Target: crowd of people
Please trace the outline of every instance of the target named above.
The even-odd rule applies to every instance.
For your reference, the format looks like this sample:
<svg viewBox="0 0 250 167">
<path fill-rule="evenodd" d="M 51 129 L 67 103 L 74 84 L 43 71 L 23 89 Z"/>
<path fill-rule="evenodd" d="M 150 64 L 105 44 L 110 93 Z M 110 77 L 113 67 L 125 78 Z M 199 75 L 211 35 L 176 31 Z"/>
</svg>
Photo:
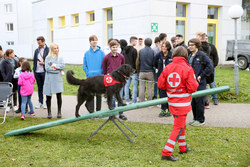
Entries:
<svg viewBox="0 0 250 167">
<path fill-rule="evenodd" d="M 195 38 L 190 39 L 186 46 L 182 35 L 178 34 L 168 42 L 166 33 L 162 33 L 154 39 L 155 47 L 152 47 L 152 39 L 140 37 L 130 36 L 129 45 L 125 39 L 109 39 L 108 46 L 102 50 L 98 43 L 98 38 L 95 34 L 89 37 L 90 48 L 85 53 L 83 59 L 83 69 L 87 78 L 99 75 L 107 75 L 124 64 L 128 64 L 136 70 L 132 77 L 128 78 L 124 88 L 120 91 L 120 95 L 125 100 L 127 105 L 148 100 L 157 99 L 159 93 L 159 98 L 168 97 L 168 102 L 161 104 L 161 110 L 158 117 L 168 117 L 173 115 L 174 119 L 174 123 L 172 131 L 162 152 L 162 160 L 176 161 L 179 159 L 172 155 L 176 141 L 179 145 L 179 153 L 182 154 L 192 150 L 186 145 L 185 130 L 186 114 L 192 110 L 193 114 L 193 120 L 188 124 L 195 127 L 205 125 L 205 116 L 204 112 L 205 108 L 209 108 L 209 103 L 210 97 L 198 97 L 191 100 L 191 94 L 196 91 L 205 90 L 208 85 L 212 88 L 216 87 L 213 77 L 211 82 L 207 79 L 215 76 L 215 72 L 214 68 L 218 65 L 218 56 L 216 48 L 213 44 L 208 43 L 208 38 L 206 34 L 202 32 L 198 32 Z M 31 99 L 33 92 L 33 85 L 36 81 L 38 89 L 38 95 L 39 103 L 34 107 L 47 109 L 49 119 L 52 118 L 51 109 L 51 102 L 52 94 L 56 94 L 58 111 L 57 118 L 61 118 L 63 84 L 62 75 L 64 75 L 65 64 L 62 57 L 59 56 L 59 47 L 56 43 L 51 43 L 49 48 L 45 43 L 44 37 L 40 36 L 37 40 L 38 47 L 35 51 L 33 61 L 33 73 L 29 62 L 24 58 L 18 58 L 12 49 L 7 49 L 4 55 L 0 45 L 0 82 L 11 82 L 13 85 L 13 97 L 14 109 L 17 113 L 21 113 L 21 119 L 24 120 L 29 105 L 30 111 L 28 114 L 35 116 L 34 108 Z M 93 100 L 88 102 L 87 106 L 92 110 L 98 111 L 101 110 L 102 98 L 102 94 L 96 94 L 96 102 Z M 214 105 L 218 105 L 218 99 L 215 93 L 212 98 Z M 126 116 L 120 111 L 119 118 L 123 120 L 127 120 Z M 115 107 L 116 103 L 115 97 L 112 98 L 112 107 Z M 46 95 L 46 103 L 44 103 L 43 95 Z M 17 96 L 19 103 L 17 106 Z M 123 105 L 118 103 L 118 106 Z"/>
<path fill-rule="evenodd" d="M 57 98 L 57 102 L 58 110 L 57 118 L 61 118 L 61 113 L 62 99 L 61 94 L 63 91 L 63 83 L 62 76 L 64 73 L 64 69 L 65 65 L 62 57 L 59 56 L 59 47 L 56 43 L 51 43 L 49 48 L 45 43 L 45 38 L 41 36 L 37 38 L 38 47 L 35 51 L 33 59 L 33 71 L 28 60 L 22 57 L 18 58 L 15 54 L 13 49 L 7 49 L 4 54 L 1 45 L 0 48 L 0 82 L 8 82 L 12 83 L 13 87 L 13 102 L 14 106 L 13 108 L 16 113 L 21 113 L 21 120 L 25 120 L 25 113 L 35 116 L 35 113 L 33 104 L 31 100 L 31 97 L 33 93 L 33 85 L 36 81 L 38 89 L 38 95 L 39 103 L 34 108 L 41 108 L 42 107 L 48 111 L 48 118 L 52 118 L 51 111 L 51 100 L 52 94 L 56 94 Z M 44 94 L 46 97 L 46 104 L 42 103 L 44 102 L 43 98 Z M 6 109 L 7 113 L 10 109 L 9 105 Z M 17 105 L 17 98 L 19 103 Z M 28 113 L 28 106 L 30 110 Z"/>
<path fill-rule="evenodd" d="M 166 66 L 173 61 L 172 54 L 175 48 L 182 46 L 186 49 L 189 55 L 187 59 L 190 66 L 194 69 L 196 78 L 199 83 L 198 90 L 203 90 L 207 88 L 206 77 L 215 72 L 214 69 L 218 63 L 218 56 L 216 48 L 213 44 L 208 43 L 208 36 L 204 33 L 198 32 L 196 37 L 188 41 L 188 47 L 184 42 L 183 36 L 179 34 L 171 38 L 170 43 L 167 39 L 167 33 L 162 33 L 154 39 L 154 46 L 152 46 L 153 41 L 149 38 L 144 39 L 142 36 L 131 36 L 129 41 L 124 40 L 112 39 L 108 39 L 108 46 L 102 49 L 98 44 L 98 38 L 95 34 L 89 37 L 90 49 L 85 52 L 83 60 L 83 69 L 87 78 L 102 74 L 107 75 L 119 67 L 123 64 L 128 64 L 135 69 L 134 75 L 127 80 L 126 84 L 119 94 L 123 97 L 127 105 L 134 103 L 160 98 L 168 97 L 166 89 L 160 89 L 157 85 L 158 79 Z M 35 51 L 33 59 L 33 73 L 38 89 L 38 95 L 39 103 L 34 107 L 47 109 L 48 113 L 48 118 L 52 118 L 51 111 L 51 100 L 52 94 L 56 94 L 58 111 L 57 118 L 61 118 L 61 114 L 63 85 L 62 76 L 64 72 L 65 65 L 62 57 L 59 56 L 59 45 L 52 43 L 49 48 L 46 44 L 44 37 L 40 36 L 37 40 L 38 47 Z M 29 76 L 30 88 L 33 83 L 32 71 L 27 67 L 23 67 L 23 63 L 27 63 L 26 58 L 19 58 L 14 54 L 14 50 L 8 48 L 4 53 L 0 46 L 0 60 L 1 64 L 0 81 L 9 82 L 13 83 L 13 97 L 14 109 L 17 113 L 21 113 L 22 120 L 24 119 L 29 105 L 30 109 L 29 114 L 35 115 L 32 103 L 29 99 L 33 92 L 33 88 L 31 92 L 22 93 L 27 89 L 31 90 L 22 85 L 20 80 Z M 192 108 L 194 119 L 189 125 L 200 126 L 204 124 L 205 120 L 204 113 L 204 109 L 209 107 L 210 96 L 206 97 L 196 98 L 192 101 Z M 89 105 L 95 111 L 101 111 L 102 95 L 97 94 L 95 103 L 93 99 Z M 172 115 L 169 109 L 169 103 L 164 103 L 160 107 L 159 117 L 168 117 Z M 212 99 L 215 105 L 218 105 L 218 99 L 215 93 Z M 127 118 L 122 112 L 118 115 L 120 119 L 127 120 Z M 216 87 L 215 82 L 208 84 L 211 88 Z M 115 98 L 113 98 L 113 108 L 116 105 Z M 43 98 L 46 95 L 46 103 Z M 27 75 L 23 77 L 22 73 Z M 17 97 L 19 102 L 17 105 Z M 24 102 L 26 103 L 23 107 Z"/>
</svg>

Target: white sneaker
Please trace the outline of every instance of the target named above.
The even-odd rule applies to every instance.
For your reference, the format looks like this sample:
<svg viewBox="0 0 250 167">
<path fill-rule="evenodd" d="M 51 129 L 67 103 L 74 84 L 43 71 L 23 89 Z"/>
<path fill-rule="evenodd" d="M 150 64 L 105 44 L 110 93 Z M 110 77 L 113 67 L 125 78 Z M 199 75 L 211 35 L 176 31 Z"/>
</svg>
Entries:
<svg viewBox="0 0 250 167">
<path fill-rule="evenodd" d="M 13 107 L 14 111 L 17 111 L 19 109 L 17 108 L 19 107 L 15 106 Z"/>
<path fill-rule="evenodd" d="M 35 108 L 38 109 L 42 107 L 42 104 L 40 103 L 36 105 Z"/>
<path fill-rule="evenodd" d="M 47 106 L 45 102 L 43 105 L 44 110 L 45 109 L 47 109 Z"/>
<path fill-rule="evenodd" d="M 103 97 L 102 101 L 107 102 L 107 98 Z"/>
<path fill-rule="evenodd" d="M 10 107 L 8 105 L 5 110 L 6 110 L 7 114 L 10 110 Z"/>
<path fill-rule="evenodd" d="M 126 102 L 127 105 L 132 104 L 130 102 Z"/>
</svg>

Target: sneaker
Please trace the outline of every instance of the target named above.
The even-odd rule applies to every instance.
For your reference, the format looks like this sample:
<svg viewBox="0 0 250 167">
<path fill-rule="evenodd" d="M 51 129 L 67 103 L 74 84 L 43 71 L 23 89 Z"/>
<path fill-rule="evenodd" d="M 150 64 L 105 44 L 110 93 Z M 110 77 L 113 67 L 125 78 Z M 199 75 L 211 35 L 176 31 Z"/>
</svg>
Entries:
<svg viewBox="0 0 250 167">
<path fill-rule="evenodd" d="M 195 121 L 196 120 L 193 120 L 187 124 L 192 125 Z"/>
<path fill-rule="evenodd" d="M 161 110 L 160 115 L 159 113 L 159 117 L 163 117 L 167 115 L 165 114 L 167 114 L 165 110 Z"/>
<path fill-rule="evenodd" d="M 165 116 L 168 117 L 172 116 L 172 114 L 168 111 Z"/>
<path fill-rule="evenodd" d="M 161 108 L 161 105 L 157 105 L 158 108 Z"/>
<path fill-rule="evenodd" d="M 214 100 L 214 105 L 218 105 L 219 104 L 218 99 L 214 99 L 213 102 Z"/>
<path fill-rule="evenodd" d="M 27 113 L 33 116 L 35 116 L 35 112 L 34 111 L 33 112 L 29 112 Z"/>
<path fill-rule="evenodd" d="M 205 107 L 205 109 L 210 109 L 210 105 L 208 104 L 206 104 Z"/>
<path fill-rule="evenodd" d="M 121 114 L 120 116 L 119 114 L 119 118 L 123 120 L 127 120 L 127 117 L 125 115 Z"/>
<path fill-rule="evenodd" d="M 45 104 L 43 104 L 43 108 L 46 109 L 47 109 L 47 105 Z"/>
<path fill-rule="evenodd" d="M 13 107 L 14 111 L 17 111 L 19 108 L 16 106 Z"/>
<path fill-rule="evenodd" d="M 102 100 L 102 101 L 107 102 L 107 98 L 104 97 Z"/>
<path fill-rule="evenodd" d="M 25 118 L 23 114 L 21 116 L 21 120 L 24 120 Z"/>
<path fill-rule="evenodd" d="M 126 102 L 127 105 L 132 104 L 130 102 Z"/>
<path fill-rule="evenodd" d="M 173 161 L 177 161 L 180 160 L 172 155 L 170 156 L 162 156 L 161 160 L 166 160 Z"/>
<path fill-rule="evenodd" d="M 8 105 L 5 110 L 6 110 L 7 114 L 10 110 L 10 107 Z"/>
<path fill-rule="evenodd" d="M 38 109 L 42 107 L 42 104 L 40 103 L 34 107 L 37 109 Z"/>
<path fill-rule="evenodd" d="M 196 127 L 205 125 L 205 122 L 201 123 L 199 121 L 195 121 L 192 125 L 191 123 L 191 126 L 195 126 Z"/>
<path fill-rule="evenodd" d="M 16 111 L 14 112 L 18 113 L 21 113 L 21 108 L 20 108 Z"/>
</svg>

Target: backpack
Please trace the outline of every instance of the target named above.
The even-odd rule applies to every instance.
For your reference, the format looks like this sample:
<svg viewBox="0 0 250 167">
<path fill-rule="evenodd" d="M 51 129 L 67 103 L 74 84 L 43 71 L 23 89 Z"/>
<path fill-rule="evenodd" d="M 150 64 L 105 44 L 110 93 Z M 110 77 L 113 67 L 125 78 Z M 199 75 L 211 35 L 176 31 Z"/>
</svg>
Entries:
<svg viewBox="0 0 250 167">
<path fill-rule="evenodd" d="M 212 70 L 212 74 L 211 72 L 210 76 L 206 76 L 206 80 L 207 84 L 212 84 L 210 83 L 214 82 L 214 70 Z M 204 59 L 203 61 L 203 57 L 201 54 L 200 59 L 201 63 L 203 67 L 203 70 L 205 68 Z M 210 45 L 209 47 L 209 51 L 211 51 Z"/>
</svg>

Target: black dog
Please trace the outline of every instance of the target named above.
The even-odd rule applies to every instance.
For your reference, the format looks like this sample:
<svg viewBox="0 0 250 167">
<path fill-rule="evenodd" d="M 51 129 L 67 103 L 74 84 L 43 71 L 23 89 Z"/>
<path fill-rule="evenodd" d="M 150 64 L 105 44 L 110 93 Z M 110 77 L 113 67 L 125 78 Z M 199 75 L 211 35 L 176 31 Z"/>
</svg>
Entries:
<svg viewBox="0 0 250 167">
<path fill-rule="evenodd" d="M 96 94 L 102 94 L 106 92 L 107 92 L 107 98 L 108 106 L 110 110 L 114 109 L 112 106 L 112 99 L 113 95 L 114 95 L 118 102 L 123 106 L 127 105 L 125 104 L 124 104 L 120 96 L 120 91 L 124 86 L 126 82 L 126 79 L 130 77 L 130 75 L 133 75 L 134 70 L 130 65 L 124 64 L 117 69 L 112 72 L 111 73 L 112 78 L 109 76 L 99 75 L 85 79 L 81 79 L 83 80 L 78 79 L 73 76 L 74 72 L 71 70 L 67 71 L 67 73 L 66 78 L 68 83 L 74 85 L 80 85 L 78 92 L 77 98 L 78 102 L 76 106 L 75 115 L 77 117 L 79 117 L 79 109 L 82 104 L 86 101 L 85 105 L 87 109 L 91 114 L 95 111 L 89 107 L 91 102 Z M 115 84 L 109 86 L 105 85 L 104 81 L 108 81 L 105 83 L 110 83 L 112 80 L 115 81 Z"/>
</svg>

